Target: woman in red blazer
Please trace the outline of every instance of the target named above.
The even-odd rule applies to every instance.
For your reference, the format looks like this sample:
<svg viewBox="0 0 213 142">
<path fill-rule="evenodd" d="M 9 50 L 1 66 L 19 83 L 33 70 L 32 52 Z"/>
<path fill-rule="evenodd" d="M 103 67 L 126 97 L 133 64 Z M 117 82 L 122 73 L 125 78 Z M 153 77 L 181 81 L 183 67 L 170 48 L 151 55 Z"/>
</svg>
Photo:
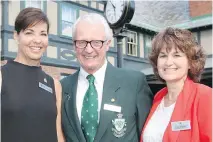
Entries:
<svg viewBox="0 0 213 142">
<path fill-rule="evenodd" d="M 186 30 L 167 28 L 167 29 L 157 34 L 153 40 L 152 45 L 152 51 L 150 55 L 150 60 L 152 64 L 155 75 L 162 81 L 166 83 L 166 87 L 159 91 L 155 96 L 151 110 L 143 129 L 141 136 L 141 142 L 212 142 L 212 88 L 206 86 L 198 83 L 205 64 L 205 56 L 202 47 L 197 44 L 193 35 L 190 31 Z"/>
</svg>

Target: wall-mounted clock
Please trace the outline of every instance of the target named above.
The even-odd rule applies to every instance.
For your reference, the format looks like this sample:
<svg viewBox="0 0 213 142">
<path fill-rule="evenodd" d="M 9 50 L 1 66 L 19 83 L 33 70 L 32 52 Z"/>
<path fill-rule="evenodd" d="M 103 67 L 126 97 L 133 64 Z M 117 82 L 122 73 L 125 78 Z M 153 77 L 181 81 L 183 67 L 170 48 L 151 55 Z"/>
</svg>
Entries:
<svg viewBox="0 0 213 142">
<path fill-rule="evenodd" d="M 114 29 L 121 27 L 126 23 L 129 23 L 131 20 L 134 14 L 135 9 L 135 5 L 134 1 L 130 0 L 108 0 L 105 6 L 105 10 L 104 14 L 111 28 Z"/>
</svg>

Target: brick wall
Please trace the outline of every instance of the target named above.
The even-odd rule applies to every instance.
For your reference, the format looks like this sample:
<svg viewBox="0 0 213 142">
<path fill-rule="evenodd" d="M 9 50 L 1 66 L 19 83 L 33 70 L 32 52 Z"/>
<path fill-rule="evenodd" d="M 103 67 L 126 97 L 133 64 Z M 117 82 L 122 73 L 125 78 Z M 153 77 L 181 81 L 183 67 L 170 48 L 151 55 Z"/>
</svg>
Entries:
<svg viewBox="0 0 213 142">
<path fill-rule="evenodd" d="M 42 65 L 42 67 L 43 71 L 44 71 L 51 76 L 59 80 L 60 80 L 61 74 L 61 73 L 68 74 L 72 74 L 77 70 L 73 69 L 62 68 L 50 66 Z M 5 65 L 7 61 L 5 60 L 3 61 L 1 61 L 1 65 Z"/>
<path fill-rule="evenodd" d="M 42 69 L 48 74 L 53 77 L 59 80 L 60 80 L 61 74 L 61 73 L 68 74 L 72 74 L 77 70 L 72 69 L 62 68 L 57 67 L 49 66 L 42 65 Z"/>
<path fill-rule="evenodd" d="M 212 12 L 212 1 L 195 1 L 189 0 L 190 14 L 190 15 L 192 18 L 195 17 L 204 15 L 209 14 L 213 13 Z"/>
</svg>

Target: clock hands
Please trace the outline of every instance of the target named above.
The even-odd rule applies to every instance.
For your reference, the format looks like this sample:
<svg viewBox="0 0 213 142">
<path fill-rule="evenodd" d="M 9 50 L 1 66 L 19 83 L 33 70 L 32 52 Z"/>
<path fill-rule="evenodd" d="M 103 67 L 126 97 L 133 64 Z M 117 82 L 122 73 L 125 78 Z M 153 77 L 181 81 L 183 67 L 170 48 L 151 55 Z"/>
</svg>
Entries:
<svg viewBox="0 0 213 142">
<path fill-rule="evenodd" d="M 110 2 L 112 5 L 115 10 L 115 6 L 111 0 L 110 1 Z"/>
<path fill-rule="evenodd" d="M 111 5 L 112 4 L 114 12 L 114 15 L 115 17 L 114 17 L 116 21 L 116 13 L 115 7 L 116 8 L 112 1 L 113 0 L 110 0 Z"/>
</svg>

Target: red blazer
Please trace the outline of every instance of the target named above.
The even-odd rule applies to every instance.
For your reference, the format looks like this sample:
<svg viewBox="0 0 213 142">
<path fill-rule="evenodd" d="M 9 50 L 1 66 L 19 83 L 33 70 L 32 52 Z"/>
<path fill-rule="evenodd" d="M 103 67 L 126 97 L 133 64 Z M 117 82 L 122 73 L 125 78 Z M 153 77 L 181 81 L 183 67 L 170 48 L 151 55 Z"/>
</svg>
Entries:
<svg viewBox="0 0 213 142">
<path fill-rule="evenodd" d="M 175 105 L 174 111 L 173 112 L 169 123 L 165 131 L 163 138 L 163 142 L 211 142 L 212 140 L 212 88 L 209 87 L 201 84 L 195 83 L 191 80 L 188 77 L 185 82 L 184 87 L 182 91 L 179 95 Z M 151 117 L 163 98 L 167 93 L 167 88 L 164 88 L 158 92 L 155 96 L 151 110 L 149 115 L 144 126 L 141 136 L 141 142 L 143 141 L 142 138 L 143 133 Z M 191 129 L 189 130 L 172 131 L 171 126 L 171 122 L 183 121 L 187 121 L 185 120 L 190 120 Z"/>
</svg>

